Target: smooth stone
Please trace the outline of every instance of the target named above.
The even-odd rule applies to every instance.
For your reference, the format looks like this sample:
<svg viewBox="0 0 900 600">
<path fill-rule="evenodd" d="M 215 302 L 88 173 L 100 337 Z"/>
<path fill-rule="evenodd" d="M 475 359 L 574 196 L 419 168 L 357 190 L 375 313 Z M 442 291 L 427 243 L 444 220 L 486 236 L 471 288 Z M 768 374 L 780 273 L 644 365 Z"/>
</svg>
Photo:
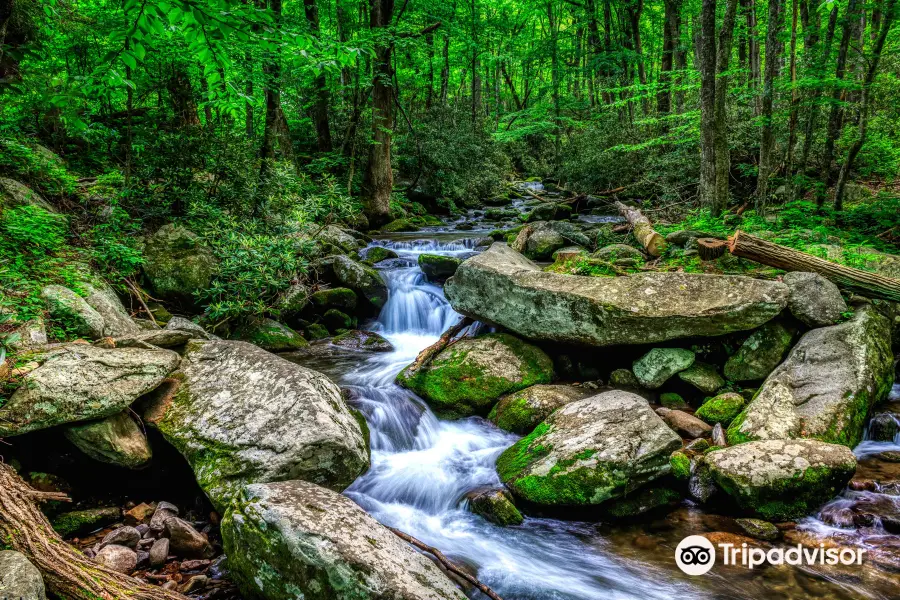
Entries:
<svg viewBox="0 0 900 600">
<path fill-rule="evenodd" d="M 109 545 L 114 545 L 123 546 L 135 550 L 141 538 L 141 534 L 134 527 L 127 526 L 116 529 L 107 534 L 102 540 L 100 544 L 100 550 Z"/>
<path fill-rule="evenodd" d="M 736 524 L 746 533 L 751 537 L 767 541 L 773 541 L 780 537 L 780 531 L 775 525 L 765 520 L 749 518 L 740 518 L 735 520 Z"/>
<path fill-rule="evenodd" d="M 129 413 L 124 412 L 99 420 L 80 423 L 66 427 L 63 432 L 66 438 L 88 456 L 98 461 L 131 469 L 139 469 L 146 466 L 152 460 L 152 450 L 146 437 Z"/>
<path fill-rule="evenodd" d="M 712 427 L 708 424 L 694 416 L 682 411 L 662 407 L 656 409 L 656 413 L 663 419 L 668 426 L 678 433 L 686 437 L 691 438 L 703 437 L 710 434 Z"/>
<path fill-rule="evenodd" d="M 715 366 L 700 361 L 696 361 L 691 366 L 677 374 L 680 379 L 690 384 L 705 394 L 713 394 L 718 390 L 722 388 L 726 383 L 725 379 L 718 373 Z"/>
<path fill-rule="evenodd" d="M 214 551 L 207 538 L 198 532 L 187 522 L 177 517 L 170 517 L 165 522 L 163 536 L 169 539 L 171 553 L 183 558 L 210 558 L 214 555 Z"/>
<path fill-rule="evenodd" d="M 158 568 L 164 565 L 169 555 L 170 541 L 168 538 L 161 538 L 154 541 L 149 551 L 149 563 L 152 568 Z"/>
<path fill-rule="evenodd" d="M 678 348 L 654 348 L 633 363 L 632 370 L 635 376 L 643 387 L 651 389 L 659 388 L 671 377 L 677 373 L 686 369 L 694 363 L 695 355 L 692 351 Z"/>
<path fill-rule="evenodd" d="M 85 299 L 69 289 L 58 285 L 48 285 L 41 290 L 41 297 L 45 300 L 51 320 L 71 334 L 88 339 L 93 340 L 103 337 L 105 324 L 102 316 L 87 303 Z"/>
<path fill-rule="evenodd" d="M 129 574 L 133 572 L 137 565 L 137 554 L 133 549 L 118 545 L 109 545 L 99 550 L 94 558 L 95 561 L 114 571 L 125 574 Z"/>
</svg>

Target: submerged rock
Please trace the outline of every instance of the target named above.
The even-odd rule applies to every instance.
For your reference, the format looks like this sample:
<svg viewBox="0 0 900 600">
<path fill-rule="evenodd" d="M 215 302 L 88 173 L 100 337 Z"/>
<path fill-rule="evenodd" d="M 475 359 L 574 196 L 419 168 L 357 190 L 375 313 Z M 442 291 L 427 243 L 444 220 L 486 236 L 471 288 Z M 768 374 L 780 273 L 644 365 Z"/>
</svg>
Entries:
<svg viewBox="0 0 900 600">
<path fill-rule="evenodd" d="M 285 352 L 299 349 L 308 345 L 307 341 L 297 332 L 286 325 L 269 318 L 261 318 L 247 321 L 234 332 L 233 338 L 251 343 L 270 352 Z"/>
<path fill-rule="evenodd" d="M 144 434 L 126 411 L 100 420 L 77 424 L 67 427 L 64 432 L 65 437 L 88 456 L 98 461 L 131 469 L 138 469 L 147 465 L 152 458 L 152 450 Z"/>
<path fill-rule="evenodd" d="M 838 493 L 852 477 L 856 468 L 856 458 L 846 446 L 825 443 L 815 440 L 767 440 L 747 443 L 721 450 L 715 450 L 704 455 L 703 464 L 717 487 L 730 496 L 740 509 L 756 514 L 765 519 L 778 521 L 798 518 L 812 513 L 822 504 Z"/>
<path fill-rule="evenodd" d="M 42 289 L 41 294 L 46 303 L 50 318 L 54 322 L 68 334 L 93 340 L 104 336 L 104 318 L 87 303 L 85 299 L 66 287 L 55 285 L 48 285 Z"/>
<path fill-rule="evenodd" d="M 546 385 L 542 384 L 532 386 L 505 396 L 501 397 L 488 416 L 489 420 L 504 430 L 523 435 L 531 432 L 536 426 L 547 418 L 554 411 L 568 403 L 581 399 L 592 394 L 591 390 L 585 388 L 566 385 Z"/>
<path fill-rule="evenodd" d="M 694 363 L 695 355 L 693 351 L 677 348 L 654 348 L 639 359 L 633 363 L 632 371 L 642 386 L 649 389 L 655 389 L 660 387 L 671 377 L 677 373 L 688 368 Z"/>
<path fill-rule="evenodd" d="M 360 423 L 343 401 L 339 388 L 321 373 L 302 367 L 247 343 L 234 341 L 192 341 L 187 346 L 181 368 L 175 375 L 182 383 L 175 394 L 146 409 L 145 421 L 158 427 L 165 437 L 187 458 L 201 486 L 218 509 L 223 510 L 237 491 L 245 484 L 302 478 L 342 491 L 369 465 L 367 445 Z"/>
<path fill-rule="evenodd" d="M 0 598 L 8 598 L 12 600 L 47 600 L 44 583 L 38 569 L 21 553 L 9 550 L 2 550 L 0 554 Z"/>
<path fill-rule="evenodd" d="M 786 360 L 773 371 L 749 405 L 732 423 L 727 432 L 729 442 L 733 444 L 756 439 L 783 439 L 808 437 L 855 447 L 861 439 L 866 417 L 871 407 L 885 398 L 892 387 L 893 375 L 890 328 L 887 319 L 870 306 L 862 306 L 849 322 L 808 331 L 794 347 Z"/>
<path fill-rule="evenodd" d="M 299 481 L 282 482 L 247 486 L 225 515 L 222 524 L 222 533 L 230 571 L 241 591 L 249 597 L 271 600 L 295 600 L 300 594 L 307 600 L 325 600 L 359 598 L 375 600 L 465 600 L 465 596 L 436 565 L 379 523 L 349 498 L 310 483 Z"/>
<path fill-rule="evenodd" d="M 769 322 L 752 333 L 744 342 L 735 354 L 728 359 L 724 366 L 723 372 L 730 381 L 749 381 L 763 379 L 769 375 L 778 365 L 790 347 L 793 336 L 791 332 L 781 324 L 776 322 Z"/>
<path fill-rule="evenodd" d="M 390 352 L 394 350 L 393 345 L 386 339 L 382 336 L 374 332 L 358 330 L 353 330 L 333 337 L 330 341 L 332 345 L 348 349 L 373 352 Z"/>
<path fill-rule="evenodd" d="M 788 272 L 783 278 L 784 283 L 788 286 L 790 292 L 788 305 L 792 314 L 799 320 L 811 327 L 821 327 L 835 324 L 848 309 L 836 285 L 818 274 L 805 272 Z"/>
<path fill-rule="evenodd" d="M 549 383 L 553 376 L 553 365 L 551 360 L 543 351 L 508 334 L 495 333 L 472 338 L 463 338 L 444 349 L 428 364 L 412 374 L 409 366 L 398 375 L 397 381 L 423 398 L 437 411 L 446 415 L 456 417 L 487 413 L 495 401 L 501 396 L 536 384 Z"/>
<path fill-rule="evenodd" d="M 149 350 L 132 348 L 108 350 L 84 344 L 70 344 L 49 352 L 44 364 L 27 375 L 22 385 L 0 409 L 0 437 L 8 437 L 63 424 L 102 418 L 122 412 L 139 397 L 157 387 L 179 364 L 179 356 L 170 350 Z"/>
<path fill-rule="evenodd" d="M 194 293 L 209 288 L 218 265 L 218 261 L 197 235 L 185 228 L 170 223 L 163 226 L 146 239 L 143 252 L 144 258 L 143 270 L 150 282 L 157 298 L 178 301 L 191 305 L 195 302 Z"/>
<path fill-rule="evenodd" d="M 764 520 L 751 518 L 741 518 L 734 521 L 750 537 L 767 541 L 774 541 L 780 536 L 780 532 L 776 526 L 769 522 Z"/>
<path fill-rule="evenodd" d="M 524 517 L 515 506 L 509 493 L 505 489 L 489 488 L 474 490 L 466 495 L 469 507 L 472 512 L 481 516 L 492 523 L 502 526 L 519 525 L 524 521 Z"/>
<path fill-rule="evenodd" d="M 542 505 L 595 505 L 622 496 L 669 472 L 669 455 L 682 447 L 681 439 L 652 410 L 646 400 L 632 393 L 614 390 L 570 403 L 555 412 L 532 432 L 508 449 L 498 458 L 497 465 L 499 476 L 517 497 Z"/>
<path fill-rule="evenodd" d="M 476 319 L 498 325 L 531 339 L 603 346 L 626 344 L 646 344 L 692 336 L 714 336 L 758 327 L 778 314 L 787 304 L 787 287 L 780 283 L 743 277 L 679 273 L 645 273 L 624 277 L 584 277 L 543 272 L 533 263 L 503 244 L 494 244 L 490 249 L 464 262 L 446 285 L 445 292 L 454 309 Z"/>
</svg>

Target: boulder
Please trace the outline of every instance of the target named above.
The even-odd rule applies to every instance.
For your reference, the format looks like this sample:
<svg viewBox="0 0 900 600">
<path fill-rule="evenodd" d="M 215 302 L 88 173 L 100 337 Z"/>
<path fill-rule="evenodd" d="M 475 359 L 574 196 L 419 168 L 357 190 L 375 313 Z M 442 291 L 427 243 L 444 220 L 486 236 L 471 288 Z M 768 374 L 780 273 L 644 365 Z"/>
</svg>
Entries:
<svg viewBox="0 0 900 600">
<path fill-rule="evenodd" d="M 209 288 L 218 266 L 218 261 L 197 235 L 185 228 L 170 223 L 165 225 L 146 239 L 143 252 L 145 261 L 142 267 L 157 298 L 181 302 L 190 305 L 195 303 L 194 292 Z"/>
<path fill-rule="evenodd" d="M 634 247 L 624 244 L 614 244 L 603 247 L 592 254 L 593 257 L 612 262 L 614 262 L 619 259 L 627 258 L 639 260 L 644 260 L 644 254 Z"/>
<path fill-rule="evenodd" d="M 780 537 L 780 531 L 775 525 L 765 520 L 750 518 L 739 518 L 734 521 L 747 535 L 756 539 L 760 539 L 766 541 L 773 541 Z"/>
<path fill-rule="evenodd" d="M 695 416 L 712 425 L 720 423 L 726 428 L 743 409 L 746 403 L 745 398 L 740 394 L 733 392 L 727 392 L 709 399 L 696 411 Z"/>
<path fill-rule="evenodd" d="M 47 600 L 44 583 L 38 569 L 21 553 L 9 550 L 2 550 L 0 554 L 0 598 L 7 598 L 11 600 Z"/>
<path fill-rule="evenodd" d="M 117 545 L 127 547 L 136 550 L 142 534 L 134 527 L 126 526 L 120 527 L 112 531 L 105 535 L 100 544 L 100 549 L 110 545 Z"/>
<path fill-rule="evenodd" d="M 174 316 L 168 320 L 164 328 L 166 330 L 170 330 L 183 331 L 191 334 L 191 339 L 213 340 L 219 338 L 213 334 L 209 333 L 201 326 L 185 318 Z"/>
<path fill-rule="evenodd" d="M 610 385 L 617 388 L 636 389 L 642 386 L 631 370 L 622 368 L 611 371 L 609 379 Z"/>
<path fill-rule="evenodd" d="M 702 468 L 707 469 L 713 483 L 734 501 L 740 509 L 768 520 L 780 521 L 799 518 L 814 513 L 817 508 L 840 492 L 855 473 L 856 458 L 847 446 L 826 443 L 815 440 L 766 440 L 748 443 L 710 452 L 703 456 Z"/>
<path fill-rule="evenodd" d="M 356 309 L 357 303 L 357 297 L 355 292 L 348 288 L 340 287 L 336 288 L 323 289 L 316 292 L 309 296 L 309 301 L 312 306 L 317 309 L 323 311 L 333 308 L 348 311 L 352 311 Z"/>
<path fill-rule="evenodd" d="M 55 516 L 52 521 L 53 528 L 60 536 L 65 537 L 75 534 L 84 533 L 113 523 L 120 520 L 122 516 L 120 509 L 116 507 L 102 507 L 91 509 L 67 512 Z"/>
<path fill-rule="evenodd" d="M 673 375 L 688 368 L 694 363 L 695 355 L 693 351 L 677 348 L 654 348 L 633 363 L 632 371 L 642 386 L 649 389 L 655 389 L 660 387 Z"/>
<path fill-rule="evenodd" d="M 357 322 L 353 317 L 337 309 L 329 309 L 322 316 L 323 323 L 331 332 L 339 333 L 345 330 L 349 330 L 355 327 Z"/>
<path fill-rule="evenodd" d="M 154 541 L 149 550 L 149 563 L 152 568 L 161 568 L 166 562 L 170 548 L 170 542 L 168 538 L 161 538 Z"/>
<path fill-rule="evenodd" d="M 354 350 L 376 352 L 390 352 L 394 350 L 393 346 L 390 342 L 380 335 L 370 331 L 354 330 L 335 336 L 331 340 L 331 344 L 343 348 Z"/>
<path fill-rule="evenodd" d="M 349 232 L 335 225 L 329 225 L 318 231 L 318 235 L 315 240 L 328 248 L 335 248 L 347 254 L 355 252 L 360 247 L 360 242 Z M 319 229 L 316 225 L 315 229 Z"/>
<path fill-rule="evenodd" d="M 88 456 L 98 461 L 131 469 L 138 469 L 147 465 L 152 458 L 152 450 L 144 434 L 127 411 L 99 420 L 76 424 L 65 428 L 64 433 L 66 438 Z"/>
<path fill-rule="evenodd" d="M 663 407 L 656 409 L 656 412 L 671 429 L 688 438 L 695 438 L 708 436 L 713 428 L 708 424 L 694 416 L 683 411 Z"/>
<path fill-rule="evenodd" d="M 470 511 L 481 516 L 492 523 L 502 526 L 508 526 L 519 525 L 524 521 L 524 517 L 515 506 L 510 495 L 505 489 L 492 488 L 474 490 L 466 495 L 466 500 Z"/>
<path fill-rule="evenodd" d="M 783 278 L 783 282 L 789 287 L 789 296 L 788 305 L 792 314 L 799 320 L 811 327 L 821 327 L 835 324 L 848 309 L 838 288 L 835 284 L 818 274 L 806 272 L 788 272 Z"/>
<path fill-rule="evenodd" d="M 510 248 L 533 260 L 549 260 L 552 256 L 553 252 L 567 245 L 566 239 L 544 222 L 537 222 L 529 225 L 520 230 Z"/>
<path fill-rule="evenodd" d="M 498 475 L 517 497 L 542 505 L 596 505 L 624 495 L 669 472 L 669 455 L 682 447 L 681 440 L 650 407 L 646 400 L 629 392 L 614 390 L 567 404 L 555 412 L 528 435 L 508 449 L 497 460 Z"/>
<path fill-rule="evenodd" d="M 84 288 L 87 293 L 85 299 L 86 303 L 98 313 L 103 318 L 103 335 L 110 337 L 119 337 L 137 333 L 141 331 L 137 324 L 133 321 L 114 290 L 104 283 L 97 283 L 96 285 L 84 284 Z"/>
<path fill-rule="evenodd" d="M 400 218 L 392 221 L 381 227 L 380 231 L 383 233 L 406 232 L 412 232 L 417 231 L 421 228 L 411 223 L 408 219 Z"/>
<path fill-rule="evenodd" d="M 449 417 L 462 417 L 477 414 L 485 415 L 500 396 L 520 390 L 536 384 L 549 383 L 553 375 L 553 365 L 551 360 L 543 351 L 508 334 L 495 333 L 473 338 L 464 338 L 450 345 L 434 357 L 432 361 L 412 374 L 409 366 L 398 375 L 397 382 L 422 397 L 437 411 Z"/>
<path fill-rule="evenodd" d="M 32 206 L 44 209 L 48 212 L 55 213 L 56 211 L 52 205 L 48 203 L 45 199 L 25 185 L 12 179 L 4 178 L 0 178 L 0 213 L 6 208 L 18 208 L 24 206 Z"/>
<path fill-rule="evenodd" d="M 755 331 L 745 340 L 736 353 L 727 360 L 724 366 L 723 371 L 726 378 L 732 381 L 748 381 L 764 379 L 775 369 L 790 348 L 793 336 L 791 332 L 781 324 L 777 322 L 769 322 Z"/>
<path fill-rule="evenodd" d="M 299 319 L 304 311 L 308 306 L 310 302 L 310 290 L 308 286 L 302 283 L 297 282 L 290 285 L 290 287 L 279 294 L 275 301 L 274 306 L 280 318 L 292 325 Z"/>
<path fill-rule="evenodd" d="M 546 385 L 542 384 L 532 386 L 505 396 L 501 397 L 488 416 L 489 420 L 504 430 L 523 435 L 527 434 L 559 408 L 569 403 L 591 395 L 591 391 L 586 388 L 567 385 Z"/>
<path fill-rule="evenodd" d="M 182 382 L 175 392 L 148 407 L 144 416 L 145 422 L 155 426 L 188 460 L 201 486 L 219 510 L 224 510 L 233 495 L 245 484 L 303 478 L 341 491 L 369 465 L 367 442 L 357 416 L 344 403 L 339 388 L 321 373 L 299 366 L 250 344 L 236 341 L 194 341 L 187 344 L 181 368 L 174 376 Z"/>
<path fill-rule="evenodd" d="M 84 298 L 67 288 L 57 285 L 49 285 L 42 288 L 41 295 L 47 305 L 48 312 L 52 320 L 68 334 L 93 340 L 103 337 L 105 324 L 103 317 L 86 302 Z"/>
<path fill-rule="evenodd" d="M 387 300 L 388 295 L 386 285 L 377 270 L 344 256 L 332 256 L 332 266 L 336 279 L 344 286 L 356 292 L 361 295 L 377 308 L 381 308 Z"/>
<path fill-rule="evenodd" d="M 140 348 L 147 348 L 148 346 L 153 346 L 161 348 L 172 348 L 184 345 L 190 340 L 196 338 L 195 334 L 189 331 L 173 329 L 152 329 L 114 339 L 113 342 L 115 348 L 127 348 L 131 347 Z"/>
<path fill-rule="evenodd" d="M 435 564 L 379 523 L 349 498 L 302 480 L 246 486 L 237 502 L 231 505 L 222 522 L 222 534 L 230 572 L 241 591 L 248 597 L 270 600 L 294 600 L 302 595 L 305 600 L 325 600 L 359 598 L 375 600 L 465 600 L 465 596 Z"/>
<path fill-rule="evenodd" d="M 103 349 L 84 344 L 69 344 L 49 352 L 43 365 L 28 374 L 23 383 L 0 409 L 0 437 L 9 437 L 63 424 L 102 418 L 120 413 L 127 408 L 140 396 L 156 388 L 179 364 L 179 355 L 169 350 L 121 349 Z"/>
<path fill-rule="evenodd" d="M 691 366 L 677 374 L 680 379 L 692 385 L 705 394 L 713 394 L 724 386 L 726 382 L 724 378 L 718 373 L 715 366 L 703 362 L 695 361 Z"/>
<path fill-rule="evenodd" d="M 38 349 L 48 344 L 48 339 L 43 318 L 39 316 L 20 324 L 13 332 L 13 338 L 7 338 L 5 345 L 14 352 L 21 353 L 32 350 Z"/>
<path fill-rule="evenodd" d="M 361 257 L 366 264 L 373 265 L 385 260 L 399 257 L 396 251 L 380 246 L 373 246 L 360 252 Z"/>
<path fill-rule="evenodd" d="M 673 392 L 666 392 L 659 395 L 659 402 L 663 407 L 671 409 L 679 409 L 677 410 L 688 408 L 688 404 L 680 394 Z"/>
<path fill-rule="evenodd" d="M 887 319 L 871 306 L 861 306 L 852 319 L 842 324 L 810 330 L 803 335 L 783 363 L 771 373 L 747 408 L 733 421 L 727 432 L 729 443 L 734 444 L 757 439 L 784 439 L 807 437 L 854 447 L 860 442 L 868 411 L 886 397 L 892 387 L 893 377 L 890 326 Z"/>
<path fill-rule="evenodd" d="M 496 243 L 488 250 L 465 261 L 445 286 L 445 293 L 454 309 L 476 319 L 498 325 L 530 339 L 602 346 L 629 344 L 647 344 L 691 336 L 714 336 L 758 327 L 778 314 L 787 304 L 787 287 L 781 283 L 743 277 L 680 273 L 643 273 L 626 277 L 584 277 L 543 272 L 533 263 L 504 244 Z"/>
<path fill-rule="evenodd" d="M 285 352 L 299 349 L 309 344 L 300 334 L 284 324 L 269 318 L 256 318 L 244 322 L 234 333 L 231 338 L 251 343 L 270 352 Z"/>
<path fill-rule="evenodd" d="M 435 254 L 430 254 L 424 253 L 419 255 L 418 260 L 418 265 L 430 282 L 438 282 L 442 281 L 453 275 L 462 262 L 459 258 Z"/>
</svg>

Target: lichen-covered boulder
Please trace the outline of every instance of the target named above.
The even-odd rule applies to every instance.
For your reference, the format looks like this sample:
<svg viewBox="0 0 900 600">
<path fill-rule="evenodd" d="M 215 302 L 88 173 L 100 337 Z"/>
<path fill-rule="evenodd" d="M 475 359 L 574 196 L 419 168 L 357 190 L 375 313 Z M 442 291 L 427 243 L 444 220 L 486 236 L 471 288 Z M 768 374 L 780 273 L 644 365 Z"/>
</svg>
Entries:
<svg viewBox="0 0 900 600">
<path fill-rule="evenodd" d="M 319 290 L 309 296 L 309 303 L 316 309 L 323 312 L 331 308 L 335 308 L 340 310 L 351 311 L 355 310 L 357 305 L 357 297 L 355 292 L 348 288 L 342 287 L 332 288 Z"/>
<path fill-rule="evenodd" d="M 45 300 L 50 317 L 58 326 L 69 334 L 94 340 L 104 336 L 104 318 L 87 303 L 85 299 L 66 287 L 55 285 L 48 285 L 42 289 L 41 296 Z"/>
<path fill-rule="evenodd" d="M 192 332 L 174 329 L 152 329 L 142 331 L 139 333 L 113 339 L 114 347 L 121 348 L 130 347 L 147 348 L 148 345 L 163 348 L 174 348 L 183 345 L 196 337 Z"/>
<path fill-rule="evenodd" d="M 412 223 L 408 219 L 400 218 L 392 221 L 381 227 L 380 232 L 385 233 L 402 232 L 400 231 L 411 232 L 418 231 L 420 228 Z"/>
<path fill-rule="evenodd" d="M 889 321 L 870 305 L 859 308 L 852 319 L 842 324 L 812 330 L 803 335 L 782 364 L 771 373 L 747 408 L 732 422 L 727 432 L 729 443 L 734 444 L 757 439 L 786 439 L 804 437 L 855 447 L 861 439 L 866 417 L 871 408 L 886 397 L 892 387 L 893 377 L 893 357 L 891 351 L 891 335 Z"/>
<path fill-rule="evenodd" d="M 0 213 L 6 208 L 18 208 L 24 206 L 32 206 L 40 208 L 48 212 L 55 213 L 56 211 L 52 205 L 48 203 L 45 199 L 25 185 L 12 179 L 4 178 L 0 178 Z"/>
<path fill-rule="evenodd" d="M 286 325 L 269 318 L 259 318 L 246 321 L 232 334 L 232 339 L 235 339 L 248 342 L 270 352 L 284 352 L 296 350 L 307 346 L 308 342 L 297 332 Z"/>
<path fill-rule="evenodd" d="M 497 467 L 501 479 L 517 497 L 542 505 L 596 505 L 626 494 L 669 472 L 669 455 L 682 447 L 681 440 L 650 407 L 646 400 L 629 392 L 614 390 L 567 404 L 555 412 L 528 435 L 508 449 L 498 458 Z"/>
<path fill-rule="evenodd" d="M 131 469 L 138 469 L 146 466 L 152 458 L 152 450 L 143 432 L 126 411 L 103 419 L 72 425 L 65 428 L 64 433 L 66 438 L 88 456 L 98 461 Z"/>
<path fill-rule="evenodd" d="M 208 289 L 218 266 L 217 260 L 196 234 L 183 227 L 172 224 L 166 224 L 145 240 L 143 269 L 157 298 L 193 304 L 195 300 L 193 292 Z"/>
<path fill-rule="evenodd" d="M 472 338 L 461 339 L 440 352 L 431 362 L 414 372 L 408 367 L 398 375 L 397 381 L 423 398 L 438 412 L 450 417 L 462 417 L 477 414 L 485 415 L 500 396 L 520 390 L 536 384 L 549 383 L 553 376 L 553 365 L 551 360 L 543 351 L 508 334 L 495 333 Z"/>
<path fill-rule="evenodd" d="M 740 394 L 733 392 L 727 392 L 709 399 L 696 411 L 695 416 L 712 425 L 719 423 L 727 427 L 742 410 L 746 403 L 746 399 Z"/>
<path fill-rule="evenodd" d="M 372 246 L 360 252 L 360 257 L 362 258 L 363 262 L 369 265 L 374 265 L 382 261 L 400 257 L 394 250 L 380 246 Z"/>
<path fill-rule="evenodd" d="M 723 387 L 727 381 L 717 372 L 716 367 L 710 364 L 698 361 L 695 361 L 691 366 L 677 374 L 680 379 L 690 384 L 705 394 L 712 394 Z"/>
<path fill-rule="evenodd" d="M 585 277 L 544 272 L 536 265 L 504 244 L 495 243 L 490 249 L 465 261 L 445 285 L 445 293 L 454 309 L 476 319 L 498 325 L 529 339 L 601 346 L 628 344 L 647 344 L 691 336 L 714 336 L 758 327 L 780 313 L 787 303 L 787 287 L 781 283 L 743 277 L 680 273 L 643 273 L 626 277 Z"/>
<path fill-rule="evenodd" d="M 586 388 L 567 385 L 548 385 L 542 384 L 532 386 L 505 396 L 501 397 L 488 416 L 489 420 L 504 430 L 523 435 L 527 434 L 559 408 L 569 403 L 589 396 L 592 392 Z"/>
<path fill-rule="evenodd" d="M 694 363 L 695 355 L 693 351 L 677 348 L 654 348 L 633 363 L 632 371 L 642 386 L 651 389 L 659 388 L 673 375 L 688 368 Z"/>
<path fill-rule="evenodd" d="M 613 387 L 631 389 L 636 389 L 642 386 L 631 370 L 620 368 L 611 372 L 609 379 L 609 384 Z"/>
<path fill-rule="evenodd" d="M 192 339 L 214 340 L 219 338 L 215 335 L 208 332 L 201 326 L 185 318 L 175 316 L 168 320 L 164 328 L 166 330 L 173 330 L 186 332 L 190 334 Z"/>
<path fill-rule="evenodd" d="M 353 260 L 346 256 L 339 255 L 331 257 L 334 274 L 337 280 L 344 286 L 360 294 L 373 305 L 377 308 L 381 308 L 387 300 L 388 295 L 387 288 L 380 274 L 373 268 Z"/>
<path fill-rule="evenodd" d="M 511 526 L 521 524 L 525 519 L 514 504 L 509 492 L 500 488 L 480 488 L 466 494 L 466 502 L 470 511 L 481 516 L 487 520 L 501 526 Z"/>
<path fill-rule="evenodd" d="M 225 514 L 222 524 L 222 534 L 230 572 L 246 597 L 270 600 L 346 600 L 355 599 L 388 600 L 465 600 L 465 596 L 436 565 L 375 520 L 350 499 L 325 488 L 301 481 L 248 485 Z"/>
<path fill-rule="evenodd" d="M 118 337 L 139 333 L 140 329 L 131 318 L 114 290 L 104 283 L 97 282 L 93 284 L 85 284 L 84 287 L 87 294 L 85 298 L 86 303 L 102 317 L 104 323 L 103 330 L 103 336 Z"/>
<path fill-rule="evenodd" d="M 459 258 L 435 254 L 430 254 L 424 253 L 419 255 L 418 260 L 418 265 L 429 281 L 442 281 L 453 275 L 462 262 Z"/>
<path fill-rule="evenodd" d="M 133 348 L 115 349 L 104 349 L 84 344 L 69 344 L 49 352 L 44 363 L 26 376 L 23 383 L 0 409 L 0 437 L 9 437 L 63 424 L 102 418 L 122 412 L 140 396 L 156 388 L 179 364 L 179 355 L 169 350 L 153 350 Z"/>
<path fill-rule="evenodd" d="M 541 221 L 529 225 L 520 230 L 510 248 L 532 260 L 549 260 L 552 256 L 553 252 L 567 245 L 566 239 L 545 222 Z"/>
<path fill-rule="evenodd" d="M 739 348 L 737 352 L 726 361 L 723 370 L 725 377 L 732 381 L 749 381 L 763 379 L 769 375 L 781 361 L 785 354 L 790 348 L 793 335 L 783 324 L 774 321 L 765 324 L 750 335 Z"/>
<path fill-rule="evenodd" d="M 335 336 L 331 340 L 331 344 L 343 348 L 354 350 L 373 352 L 390 352 L 394 350 L 393 345 L 386 339 L 377 333 L 369 331 L 354 330 Z"/>
<path fill-rule="evenodd" d="M 790 291 L 788 305 L 792 314 L 799 320 L 811 327 L 821 327 L 835 324 L 848 309 L 846 304 L 837 286 L 832 282 L 818 274 L 806 272 L 789 272 L 783 277 L 783 281 L 788 287 Z"/>
<path fill-rule="evenodd" d="M 7 598 L 11 600 L 46 600 L 45 586 L 39 571 L 24 555 L 15 551 L 5 550 L 0 552 L 0 598 Z"/>
<path fill-rule="evenodd" d="M 630 259 L 643 260 L 645 255 L 636 248 L 623 244 L 613 244 L 604 247 L 593 253 L 593 257 L 612 262 L 623 258 Z"/>
<path fill-rule="evenodd" d="M 339 388 L 321 373 L 302 367 L 245 342 L 233 341 L 193 341 L 187 344 L 181 368 L 174 377 L 182 382 L 175 392 L 159 399 L 144 412 L 144 422 L 155 426 L 188 460 L 201 486 L 218 509 L 223 510 L 241 487 L 249 483 L 304 479 L 341 491 L 369 465 L 367 442 L 358 418 L 343 401 Z"/>
<path fill-rule="evenodd" d="M 839 493 L 855 473 L 856 457 L 846 446 L 826 443 L 815 440 L 767 440 L 753 442 L 710 452 L 704 455 L 702 463 L 715 485 L 733 499 L 739 508 L 768 520 L 778 521 L 798 518 L 813 513 L 819 506 Z"/>
</svg>

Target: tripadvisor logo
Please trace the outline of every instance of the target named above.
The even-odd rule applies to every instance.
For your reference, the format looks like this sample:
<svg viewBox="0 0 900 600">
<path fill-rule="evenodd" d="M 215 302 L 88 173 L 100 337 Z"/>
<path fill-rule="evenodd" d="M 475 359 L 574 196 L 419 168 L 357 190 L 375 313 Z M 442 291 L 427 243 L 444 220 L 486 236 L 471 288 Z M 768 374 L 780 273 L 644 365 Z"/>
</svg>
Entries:
<svg viewBox="0 0 900 600">
<path fill-rule="evenodd" d="M 739 546 L 731 543 L 718 543 L 718 549 L 706 537 L 694 535 L 684 538 L 675 549 L 675 561 L 679 568 L 687 574 L 693 576 L 702 575 L 710 571 L 716 562 L 717 554 L 721 559 L 722 564 L 730 566 L 743 566 L 750 569 L 766 564 L 775 565 L 787 564 L 792 565 L 861 565 L 865 550 L 848 548 L 825 548 L 823 543 L 816 547 L 805 547 L 800 544 L 785 548 L 772 548 L 767 551 L 761 548 L 749 547 L 745 542 Z"/>
</svg>

